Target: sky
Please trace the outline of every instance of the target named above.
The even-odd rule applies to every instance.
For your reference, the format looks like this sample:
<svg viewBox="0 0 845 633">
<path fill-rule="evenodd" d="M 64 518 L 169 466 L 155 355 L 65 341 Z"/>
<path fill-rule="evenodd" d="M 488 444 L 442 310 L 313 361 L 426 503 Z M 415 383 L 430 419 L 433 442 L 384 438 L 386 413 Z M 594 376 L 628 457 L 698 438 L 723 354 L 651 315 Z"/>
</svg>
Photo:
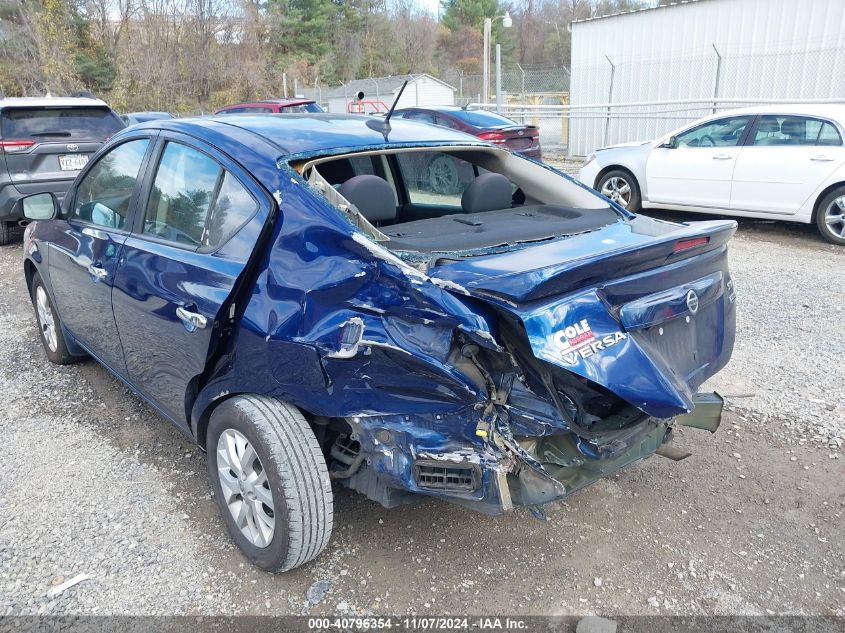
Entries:
<svg viewBox="0 0 845 633">
<path fill-rule="evenodd" d="M 438 7 L 441 0 L 417 0 L 417 2 L 420 6 L 424 8 L 437 17 L 438 11 Z"/>
</svg>

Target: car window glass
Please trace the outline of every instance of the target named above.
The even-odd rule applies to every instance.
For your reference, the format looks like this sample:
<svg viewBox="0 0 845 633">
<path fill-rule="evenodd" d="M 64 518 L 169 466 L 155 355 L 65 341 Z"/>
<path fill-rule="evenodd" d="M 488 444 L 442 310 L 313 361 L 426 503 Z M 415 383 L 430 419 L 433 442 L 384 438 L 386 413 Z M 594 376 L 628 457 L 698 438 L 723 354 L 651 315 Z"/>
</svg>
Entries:
<svg viewBox="0 0 845 633">
<path fill-rule="evenodd" d="M 75 199 L 68 219 L 76 219 L 105 227 L 122 229 L 125 225 L 130 203 L 137 181 L 142 160 L 149 144 L 149 139 L 137 139 L 122 144 L 109 151 L 89 170 L 78 185 Z"/>
<path fill-rule="evenodd" d="M 460 206 L 462 193 L 466 187 L 476 176 L 476 169 L 473 164 L 453 156 L 439 152 L 410 152 L 395 155 L 411 202 L 417 204 L 431 204 L 453 206 Z"/>
<path fill-rule="evenodd" d="M 4 110 L 0 119 L 0 133 L 4 138 L 49 140 L 64 139 L 81 139 L 101 141 L 110 137 L 124 127 L 124 123 L 108 107 L 63 107 L 59 108 L 16 108 Z"/>
<path fill-rule="evenodd" d="M 435 119 L 434 115 L 428 113 L 418 112 L 413 112 L 405 115 L 404 117 L 412 120 L 424 122 L 429 123 L 435 123 Z"/>
<path fill-rule="evenodd" d="M 822 125 L 817 138 L 817 145 L 837 146 L 842 144 L 842 139 L 837 129 L 830 122 L 824 122 Z"/>
<path fill-rule="evenodd" d="M 452 121 L 439 116 L 435 118 L 435 123 L 440 126 L 451 128 L 456 128 Z"/>
<path fill-rule="evenodd" d="M 200 151 L 178 143 L 168 142 L 161 157 L 147 204 L 143 233 L 185 245 L 201 247 L 208 214 L 223 171 L 217 162 Z"/>
<path fill-rule="evenodd" d="M 201 239 L 202 247 L 215 248 L 223 244 L 247 222 L 257 210 L 258 205 L 243 185 L 229 172 L 225 172 L 220 189 L 212 208 L 205 231 Z"/>
<path fill-rule="evenodd" d="M 725 147 L 738 145 L 751 116 L 740 116 L 714 120 L 677 135 L 677 147 Z"/>
<path fill-rule="evenodd" d="M 753 146 L 813 146 L 819 144 L 840 144 L 839 135 L 835 128 L 827 122 L 818 119 L 805 117 L 781 115 L 766 115 L 760 117 L 754 139 Z"/>
</svg>

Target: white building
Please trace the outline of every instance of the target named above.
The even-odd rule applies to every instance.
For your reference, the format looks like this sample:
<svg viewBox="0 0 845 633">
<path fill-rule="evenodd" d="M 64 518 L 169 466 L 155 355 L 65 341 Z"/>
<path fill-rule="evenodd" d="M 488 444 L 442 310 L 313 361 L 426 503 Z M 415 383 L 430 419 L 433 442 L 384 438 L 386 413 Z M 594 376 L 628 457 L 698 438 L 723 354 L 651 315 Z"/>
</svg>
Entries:
<svg viewBox="0 0 845 633">
<path fill-rule="evenodd" d="M 766 99 L 845 99 L 845 0 L 693 0 L 572 23 L 572 70 L 570 104 L 596 106 L 574 110 L 570 131 L 570 154 L 583 155 L 602 145 L 652 138 L 716 110 L 752 105 Z M 639 108 L 613 108 L 608 122 L 606 103 L 667 102 Z M 746 104 L 723 103 L 718 99 L 747 99 Z M 682 103 L 694 99 L 711 99 L 711 103 Z"/>
<path fill-rule="evenodd" d="M 405 80 L 408 80 L 408 84 L 396 108 L 419 106 L 454 105 L 456 88 L 427 74 L 423 74 L 402 75 L 355 80 L 343 85 L 323 92 L 322 98 L 328 105 L 328 111 L 333 113 L 385 111 L 391 106 Z M 354 103 L 355 95 L 360 92 L 364 92 L 364 100 L 359 106 Z"/>
</svg>

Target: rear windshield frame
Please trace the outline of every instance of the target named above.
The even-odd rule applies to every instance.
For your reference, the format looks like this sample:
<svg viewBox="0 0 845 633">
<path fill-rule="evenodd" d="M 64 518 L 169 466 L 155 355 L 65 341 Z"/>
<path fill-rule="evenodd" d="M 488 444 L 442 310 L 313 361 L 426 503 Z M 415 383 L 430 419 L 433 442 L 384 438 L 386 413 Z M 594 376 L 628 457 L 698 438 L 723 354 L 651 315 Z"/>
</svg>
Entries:
<svg viewBox="0 0 845 633">
<path fill-rule="evenodd" d="M 0 138 L 13 139 L 36 139 L 42 142 L 76 140 L 103 141 L 127 126 L 108 106 L 94 106 L 16 106 L 5 108 L 0 112 Z M 69 135 L 40 135 L 41 132 L 67 132 Z M 59 113 L 57 117 L 42 113 Z M 38 112 L 38 116 L 25 116 Z"/>
</svg>

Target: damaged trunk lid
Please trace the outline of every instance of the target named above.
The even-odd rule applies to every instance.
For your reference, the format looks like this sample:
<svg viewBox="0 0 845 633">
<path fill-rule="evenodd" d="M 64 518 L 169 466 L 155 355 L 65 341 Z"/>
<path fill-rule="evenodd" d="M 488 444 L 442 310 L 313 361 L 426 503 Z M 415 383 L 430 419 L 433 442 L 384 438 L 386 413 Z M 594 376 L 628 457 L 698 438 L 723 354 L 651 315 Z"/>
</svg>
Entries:
<svg viewBox="0 0 845 633">
<path fill-rule="evenodd" d="M 595 231 L 500 254 L 454 260 L 440 260 L 428 273 L 433 279 L 465 289 L 468 294 L 517 319 L 522 324 L 535 357 L 602 385 L 645 413 L 658 418 L 669 418 L 694 410 L 693 397 L 699 386 L 727 363 L 733 347 L 735 323 L 735 294 L 728 269 L 726 244 L 737 228 L 734 221 L 714 221 L 677 225 L 640 216 L 628 221 L 614 223 Z"/>
</svg>

